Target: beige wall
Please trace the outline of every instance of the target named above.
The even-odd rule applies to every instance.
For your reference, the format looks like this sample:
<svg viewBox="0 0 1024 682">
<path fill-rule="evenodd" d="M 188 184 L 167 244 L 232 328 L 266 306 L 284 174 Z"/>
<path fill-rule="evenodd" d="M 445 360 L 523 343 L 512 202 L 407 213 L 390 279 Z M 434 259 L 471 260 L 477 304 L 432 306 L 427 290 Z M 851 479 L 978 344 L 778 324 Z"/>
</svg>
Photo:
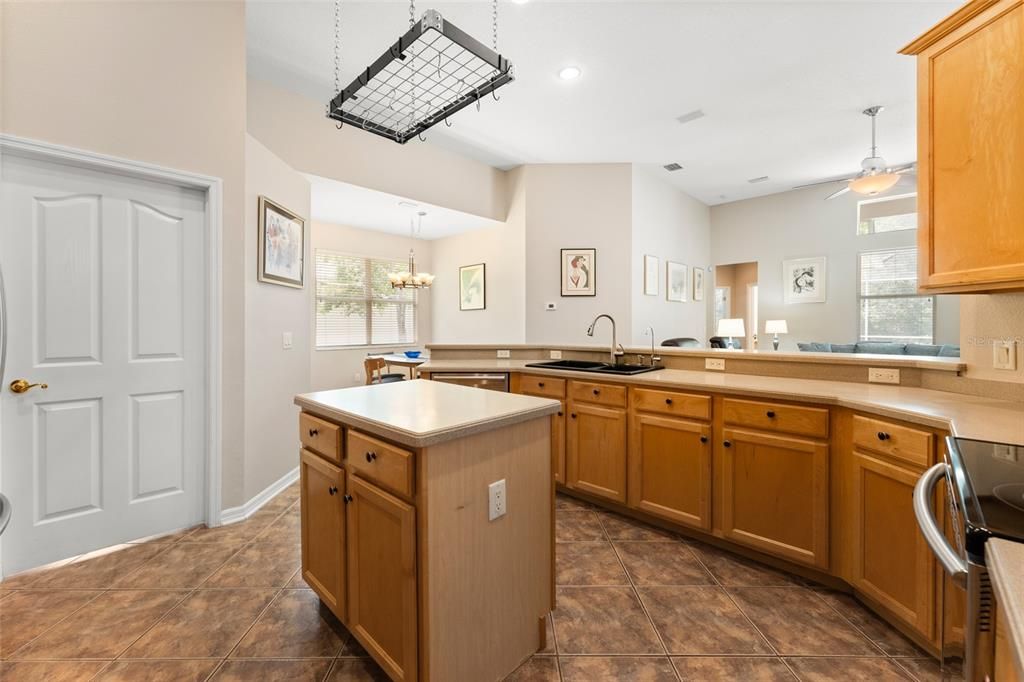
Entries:
<svg viewBox="0 0 1024 682">
<path fill-rule="evenodd" d="M 359 385 L 364 383 L 363 362 L 369 352 L 401 351 L 416 348 L 422 349 L 431 339 L 431 308 L 435 290 L 420 291 L 417 315 L 417 343 L 404 346 L 369 347 L 338 349 L 311 350 L 311 390 L 321 390 Z M 312 236 L 313 250 L 320 248 L 356 255 L 391 258 L 406 260 L 411 245 L 415 245 L 417 270 L 432 272 L 432 242 L 345 226 L 314 222 Z M 315 340 L 315 314 L 310 315 L 310 329 L 311 339 Z M 312 291 L 308 305 L 311 313 L 316 302 Z M 311 277 L 310 284 L 314 287 L 314 281 Z"/>
<path fill-rule="evenodd" d="M 365 132 L 346 127 L 337 131 L 335 123 L 324 116 L 325 104 L 276 87 L 266 82 L 252 79 L 248 88 L 248 131 L 293 167 L 301 171 L 492 219 L 506 220 L 505 172 L 418 140 L 401 145 Z"/>
<path fill-rule="evenodd" d="M 297 466 L 296 429 L 298 411 L 292 399 L 295 394 L 309 391 L 311 345 L 310 302 L 314 286 L 312 270 L 310 238 L 310 186 L 306 178 L 291 168 L 251 136 L 247 136 L 246 152 L 245 219 L 245 430 L 244 500 L 249 500 Z M 258 281 L 258 197 L 264 195 L 306 220 L 304 267 L 305 288 L 299 289 Z M 283 335 L 286 331 L 292 334 L 292 349 L 283 349 Z"/>
<path fill-rule="evenodd" d="M 961 357 L 968 365 L 966 376 L 970 378 L 1024 384 L 1024 293 L 961 296 Z M 992 368 L 992 339 L 1016 341 L 1017 361 L 1017 371 L 997 370 Z"/>
<path fill-rule="evenodd" d="M 4 2 L 0 43 L 1 81 L 0 123 L 5 133 L 219 177 L 224 184 L 222 279 L 223 283 L 223 503 L 226 508 L 243 502 L 243 448 L 244 344 L 243 213 L 246 110 L 245 19 L 243 2 L 162 2 L 149 0 L 93 2 Z"/>
</svg>

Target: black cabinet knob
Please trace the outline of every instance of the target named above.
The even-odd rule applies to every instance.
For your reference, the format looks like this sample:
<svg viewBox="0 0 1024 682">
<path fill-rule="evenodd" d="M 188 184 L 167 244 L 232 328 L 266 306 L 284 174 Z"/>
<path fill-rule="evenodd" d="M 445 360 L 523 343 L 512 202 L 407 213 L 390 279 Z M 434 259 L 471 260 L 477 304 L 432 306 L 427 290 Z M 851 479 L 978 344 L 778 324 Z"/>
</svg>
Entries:
<svg viewBox="0 0 1024 682">
<path fill-rule="evenodd" d="M 538 387 L 542 388 L 545 387 L 545 383 L 543 382 L 538 382 Z"/>
<path fill-rule="evenodd" d="M 703 443 L 707 443 L 708 441 L 708 437 L 706 436 L 700 436 L 700 442 Z"/>
<path fill-rule="evenodd" d="M 775 418 L 776 414 L 773 410 L 768 410 L 765 415 L 769 418 Z"/>
<path fill-rule="evenodd" d="M 671 405 L 673 404 L 673 400 L 670 398 L 666 398 L 665 401 L 666 405 Z"/>
<path fill-rule="evenodd" d="M 351 495 L 347 494 L 342 497 L 343 501 L 347 504 L 353 501 L 353 497 Z"/>
<path fill-rule="evenodd" d="M 576 419 L 577 417 L 576 413 L 571 413 L 571 415 L 570 415 L 572 419 Z"/>
<path fill-rule="evenodd" d="M 365 454 L 366 461 L 369 463 L 377 459 L 377 455 L 376 453 L 371 451 L 366 453 Z"/>
<path fill-rule="evenodd" d="M 330 486 L 328 489 L 329 494 L 333 496 L 334 495 L 336 494 L 338 490 L 336 486 Z"/>
<path fill-rule="evenodd" d="M 315 428 L 311 428 L 308 432 L 310 437 L 314 437 L 318 435 L 319 431 Z"/>
<path fill-rule="evenodd" d="M 729 441 L 727 440 L 723 442 L 724 447 L 728 448 L 731 447 L 732 443 Z"/>
<path fill-rule="evenodd" d="M 592 390 L 594 395 L 599 395 L 600 391 L 601 390 L 596 388 Z"/>
<path fill-rule="evenodd" d="M 880 441 L 884 441 L 890 439 L 890 435 L 887 433 L 881 431 L 877 433 L 877 437 Z"/>
<path fill-rule="evenodd" d="M 561 411 L 558 411 L 557 416 L 561 417 L 562 416 L 565 414 Z"/>
</svg>

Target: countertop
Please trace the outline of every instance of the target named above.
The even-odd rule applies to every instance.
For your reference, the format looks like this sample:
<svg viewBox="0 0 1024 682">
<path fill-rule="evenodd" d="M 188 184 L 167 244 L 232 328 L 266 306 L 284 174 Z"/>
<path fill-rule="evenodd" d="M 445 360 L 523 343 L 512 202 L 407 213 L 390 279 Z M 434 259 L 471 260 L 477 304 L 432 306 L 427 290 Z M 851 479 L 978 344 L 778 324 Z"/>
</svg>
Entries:
<svg viewBox="0 0 1024 682">
<path fill-rule="evenodd" d="M 425 447 L 552 414 L 559 409 L 559 401 L 429 381 L 414 380 L 325 391 L 297 395 L 293 401 L 302 408 L 318 415 L 357 427 L 369 433 L 412 447 Z"/>
<path fill-rule="evenodd" d="M 1024 676 L 1024 544 L 1000 539 L 990 539 L 986 544 L 986 562 L 996 597 L 1002 611 L 1007 617 L 1004 623 L 1019 675 Z"/>
<path fill-rule="evenodd" d="M 630 376 L 626 376 L 526 367 L 532 360 L 467 359 L 463 360 L 432 360 L 418 368 L 423 372 L 468 371 L 517 372 L 579 379 L 721 393 L 841 406 L 949 431 L 956 436 L 1024 445 L 1024 404 L 922 388 L 821 380 L 669 369 Z"/>
</svg>

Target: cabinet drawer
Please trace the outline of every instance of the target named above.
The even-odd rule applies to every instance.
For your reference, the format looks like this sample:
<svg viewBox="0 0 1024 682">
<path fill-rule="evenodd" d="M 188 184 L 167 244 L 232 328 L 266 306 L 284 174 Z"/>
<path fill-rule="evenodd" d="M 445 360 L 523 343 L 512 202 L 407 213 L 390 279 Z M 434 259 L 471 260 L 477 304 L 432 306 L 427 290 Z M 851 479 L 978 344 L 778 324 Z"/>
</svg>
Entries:
<svg viewBox="0 0 1024 682">
<path fill-rule="evenodd" d="M 626 407 L 626 386 L 591 382 L 575 381 L 569 383 L 569 396 L 572 400 L 616 407 Z"/>
<path fill-rule="evenodd" d="M 829 413 L 827 409 L 780 404 L 768 402 L 733 399 L 725 398 L 723 402 L 723 417 L 726 424 L 736 425 L 772 431 L 802 435 L 827 439 L 829 430 Z"/>
<path fill-rule="evenodd" d="M 520 381 L 520 392 L 527 394 L 556 398 L 565 398 L 565 379 L 532 375 L 522 375 Z"/>
<path fill-rule="evenodd" d="M 933 434 L 929 432 L 877 419 L 857 415 L 853 416 L 853 442 L 856 447 L 891 457 L 923 468 L 928 466 L 931 460 Z"/>
<path fill-rule="evenodd" d="M 341 463 L 341 427 L 304 412 L 299 415 L 300 439 L 303 446 L 337 463 Z"/>
<path fill-rule="evenodd" d="M 668 391 L 639 388 L 633 388 L 632 392 L 633 400 L 632 405 L 636 410 L 659 413 L 704 420 L 709 420 L 711 415 L 711 400 L 709 396 L 704 396 Z"/>
<path fill-rule="evenodd" d="M 366 435 L 350 430 L 347 437 L 347 454 L 346 467 L 363 478 L 376 483 L 382 487 L 406 497 L 412 497 L 414 488 L 413 483 L 414 470 L 412 453 Z"/>
</svg>

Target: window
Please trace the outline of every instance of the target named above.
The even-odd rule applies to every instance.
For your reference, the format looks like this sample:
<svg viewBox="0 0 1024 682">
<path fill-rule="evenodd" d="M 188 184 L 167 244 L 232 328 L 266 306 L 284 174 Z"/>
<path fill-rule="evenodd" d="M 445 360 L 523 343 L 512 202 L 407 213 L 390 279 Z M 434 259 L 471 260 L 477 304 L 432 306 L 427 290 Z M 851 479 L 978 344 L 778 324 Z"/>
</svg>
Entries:
<svg viewBox="0 0 1024 682">
<path fill-rule="evenodd" d="M 394 259 L 378 259 L 321 250 L 315 252 L 316 302 L 316 348 L 356 346 L 413 344 L 416 339 L 416 312 L 417 302 L 415 289 L 392 289 L 387 276 L 389 272 L 404 270 L 407 266 L 405 261 Z"/>
<path fill-rule="evenodd" d="M 869 235 L 904 230 L 912 230 L 917 228 L 917 219 L 916 194 L 910 194 L 884 198 L 865 200 L 858 203 L 858 235 Z"/>
<path fill-rule="evenodd" d="M 859 299 L 860 317 L 859 336 L 861 341 L 886 341 L 900 343 L 933 343 L 934 297 L 917 295 L 917 248 L 911 247 L 878 251 L 862 252 L 859 256 Z"/>
</svg>

